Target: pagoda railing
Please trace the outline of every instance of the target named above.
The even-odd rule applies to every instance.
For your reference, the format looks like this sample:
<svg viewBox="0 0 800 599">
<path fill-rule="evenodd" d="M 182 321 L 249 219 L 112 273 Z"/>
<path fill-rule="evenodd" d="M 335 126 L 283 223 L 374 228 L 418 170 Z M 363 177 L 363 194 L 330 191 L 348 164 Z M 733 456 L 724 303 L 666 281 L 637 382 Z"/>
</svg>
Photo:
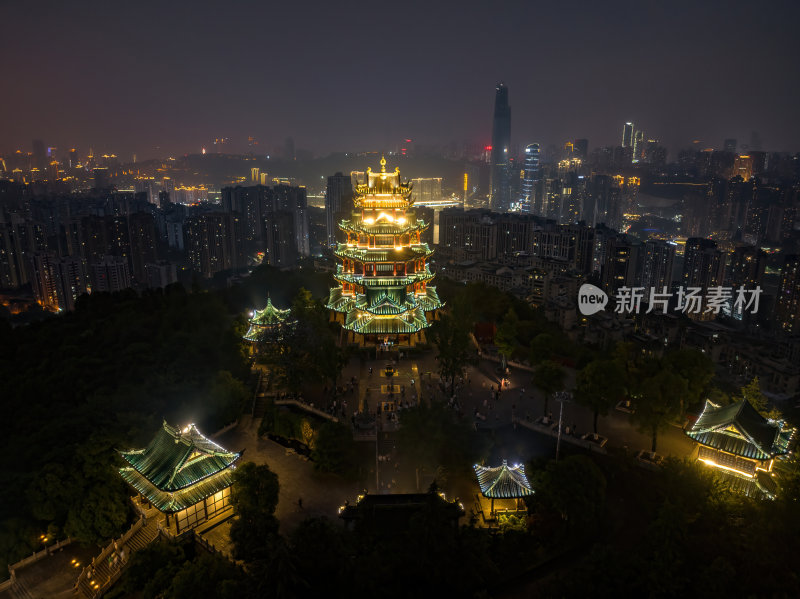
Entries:
<svg viewBox="0 0 800 599">
<path fill-rule="evenodd" d="M 8 565 L 8 569 L 10 578 L 0 584 L 0 592 L 10 589 L 13 591 L 18 590 L 23 596 L 27 592 L 21 582 L 17 580 L 16 571 L 28 565 L 36 562 L 70 544 L 73 541 L 69 537 L 47 547 L 38 552 L 35 552 L 31 555 L 13 564 Z"/>
<path fill-rule="evenodd" d="M 319 409 L 310 405 L 295 399 L 275 399 L 273 404 L 277 405 L 294 406 L 300 409 L 326 419 L 335 422 L 339 422 L 338 418 Z"/>
<path fill-rule="evenodd" d="M 100 564 L 109 558 L 113 553 L 119 551 L 124 548 L 126 544 L 146 523 L 146 519 L 144 515 L 140 515 L 140 518 L 118 539 L 112 539 L 110 543 L 101 551 L 99 555 L 92 559 L 91 564 L 85 567 L 80 574 L 74 588 L 78 592 L 86 586 L 82 583 L 89 582 L 93 582 L 91 574 L 99 569 Z M 111 586 L 118 580 L 122 573 L 123 568 L 130 556 L 130 549 L 124 555 L 119 564 L 112 572 L 109 577 L 95 588 L 91 597 L 95 598 L 100 596 Z"/>
</svg>

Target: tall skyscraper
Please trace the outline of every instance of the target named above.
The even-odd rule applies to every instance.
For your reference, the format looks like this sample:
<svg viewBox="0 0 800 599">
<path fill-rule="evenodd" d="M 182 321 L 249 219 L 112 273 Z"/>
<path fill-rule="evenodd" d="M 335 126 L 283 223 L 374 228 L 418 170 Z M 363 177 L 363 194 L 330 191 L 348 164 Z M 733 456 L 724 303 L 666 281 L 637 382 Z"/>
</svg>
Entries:
<svg viewBox="0 0 800 599">
<path fill-rule="evenodd" d="M 573 156 L 585 161 L 588 156 L 588 139 L 581 138 L 573 140 Z"/>
<path fill-rule="evenodd" d="M 623 148 L 628 148 L 633 146 L 633 126 L 634 126 L 632 122 L 626 122 L 623 127 L 622 144 L 621 144 Z"/>
<path fill-rule="evenodd" d="M 490 207 L 497 212 L 506 212 L 510 206 L 510 168 L 511 151 L 510 144 L 511 110 L 509 104 L 508 88 L 502 82 L 497 85 L 493 121 L 490 181 Z"/>
<path fill-rule="evenodd" d="M 343 220 L 352 206 L 353 192 L 353 188 L 351 176 L 339 172 L 328 177 L 325 200 L 327 245 L 331 246 L 336 243 L 336 236 L 339 221 Z"/>
<path fill-rule="evenodd" d="M 520 210 L 525 213 L 529 213 L 533 212 L 533 207 L 535 203 L 536 183 L 539 179 L 540 151 L 540 146 L 537 142 L 526 146 L 525 149 L 524 164 L 522 186 L 520 197 Z"/>
<path fill-rule="evenodd" d="M 644 156 L 645 143 L 644 132 L 643 130 L 637 130 L 634 135 L 633 146 L 633 157 L 632 162 L 638 162 L 642 160 Z"/>
</svg>

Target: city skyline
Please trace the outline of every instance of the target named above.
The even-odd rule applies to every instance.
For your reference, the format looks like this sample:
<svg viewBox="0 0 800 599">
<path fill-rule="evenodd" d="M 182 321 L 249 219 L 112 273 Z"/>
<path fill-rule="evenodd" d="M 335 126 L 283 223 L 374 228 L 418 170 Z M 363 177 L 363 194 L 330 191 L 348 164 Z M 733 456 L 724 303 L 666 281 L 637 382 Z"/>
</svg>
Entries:
<svg viewBox="0 0 800 599">
<path fill-rule="evenodd" d="M 580 6 L 573 14 L 556 7 L 517 5 L 499 8 L 474 3 L 455 13 L 446 3 L 434 6 L 370 7 L 369 11 L 313 5 L 313 23 L 293 7 L 222 7 L 201 3 L 189 13 L 185 6 L 147 7 L 62 6 L 42 1 L 33 5 L 6 5 L 13 28 L 2 42 L 7 55 L 17 56 L 5 74 L 19 83 L 0 102 L 5 118 L 0 128 L 0 152 L 29 149 L 34 138 L 59 147 L 67 145 L 147 158 L 215 150 L 214 139 L 227 139 L 231 151 L 271 154 L 291 136 L 296 147 L 321 154 L 337 150 L 390 149 L 407 138 L 424 145 L 465 141 L 490 144 L 493 87 L 501 80 L 513 91 L 515 111 L 512 145 L 560 144 L 569 139 L 588 138 L 591 147 L 619 145 L 620 124 L 630 120 L 673 152 L 699 139 L 704 147 L 721 147 L 728 137 L 747 144 L 755 131 L 769 151 L 795 150 L 800 131 L 791 100 L 800 89 L 797 79 L 785 76 L 789 57 L 797 55 L 798 42 L 790 32 L 799 7 L 784 1 L 756 10 L 746 3 L 709 3 L 684 11 L 622 3 Z M 385 43 L 385 31 L 414 42 Z M 387 84 L 395 71 L 405 74 L 401 84 Z M 541 58 L 530 72 L 531 53 Z M 359 91 L 370 88 L 369 102 Z M 38 32 L 32 45 L 28 31 Z"/>
</svg>

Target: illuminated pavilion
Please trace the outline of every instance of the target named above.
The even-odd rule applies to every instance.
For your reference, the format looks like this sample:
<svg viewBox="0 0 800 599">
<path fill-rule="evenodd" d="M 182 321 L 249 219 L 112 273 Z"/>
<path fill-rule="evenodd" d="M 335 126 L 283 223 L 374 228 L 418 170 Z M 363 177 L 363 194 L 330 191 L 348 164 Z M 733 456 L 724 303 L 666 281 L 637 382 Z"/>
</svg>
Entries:
<svg viewBox="0 0 800 599">
<path fill-rule="evenodd" d="M 242 453 L 230 452 L 203 436 L 192 423 L 181 430 L 164 422 L 161 428 L 146 448 L 119 452 L 129 466 L 118 469 L 122 478 L 146 500 L 165 515 L 167 528 L 178 534 L 222 513 L 230 507 L 230 490 L 233 480 L 234 465 Z"/>
<path fill-rule="evenodd" d="M 475 464 L 474 468 L 480 489 L 483 496 L 491 500 L 491 512 L 494 513 L 494 499 L 513 499 L 517 500 L 535 494 L 525 474 L 524 465 L 518 463 L 510 468 L 504 459 L 500 467 L 488 467 Z"/>
<path fill-rule="evenodd" d="M 249 343 L 251 352 L 260 344 L 273 342 L 281 340 L 287 328 L 295 324 L 296 320 L 291 318 L 291 309 L 279 309 L 273 305 L 268 295 L 267 303 L 264 309 L 260 310 L 254 310 L 248 322 L 249 324 L 248 330 L 243 339 Z"/>
<path fill-rule="evenodd" d="M 772 471 L 775 458 L 788 453 L 794 432 L 793 428 L 786 427 L 784 422 L 764 418 L 745 399 L 727 406 L 718 406 L 707 399 L 704 409 L 697 421 L 685 433 L 698 443 L 698 460 L 713 468 L 728 480 L 734 490 L 753 497 L 774 497 L 776 489 Z"/>
<path fill-rule="evenodd" d="M 386 160 L 382 157 L 380 174 L 367 169 L 367 182 L 357 186 L 354 197 L 355 208 L 350 219 L 341 221 L 338 226 L 346 233 L 346 243 L 339 243 L 334 253 L 342 262 L 334 276 L 339 285 L 331 290 L 327 306 L 332 312 L 332 319 L 341 323 L 346 335 L 345 342 L 364 346 L 413 346 L 424 340 L 424 329 L 430 325 L 442 304 L 434 287 L 428 285 L 434 276 L 426 263 L 433 252 L 421 239 L 421 234 L 431 224 L 418 219 L 412 210 L 411 186 L 401 181 L 398 168 L 392 174 L 386 171 Z"/>
</svg>

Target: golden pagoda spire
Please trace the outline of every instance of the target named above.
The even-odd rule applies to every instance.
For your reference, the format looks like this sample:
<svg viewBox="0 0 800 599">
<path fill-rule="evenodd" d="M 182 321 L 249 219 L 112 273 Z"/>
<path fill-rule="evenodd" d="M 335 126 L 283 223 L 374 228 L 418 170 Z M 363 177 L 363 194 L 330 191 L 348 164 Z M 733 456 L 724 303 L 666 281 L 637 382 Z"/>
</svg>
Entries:
<svg viewBox="0 0 800 599">
<path fill-rule="evenodd" d="M 382 155 L 381 162 L 380 160 L 381 168 L 381 179 L 386 179 L 386 161 L 385 156 Z"/>
</svg>

